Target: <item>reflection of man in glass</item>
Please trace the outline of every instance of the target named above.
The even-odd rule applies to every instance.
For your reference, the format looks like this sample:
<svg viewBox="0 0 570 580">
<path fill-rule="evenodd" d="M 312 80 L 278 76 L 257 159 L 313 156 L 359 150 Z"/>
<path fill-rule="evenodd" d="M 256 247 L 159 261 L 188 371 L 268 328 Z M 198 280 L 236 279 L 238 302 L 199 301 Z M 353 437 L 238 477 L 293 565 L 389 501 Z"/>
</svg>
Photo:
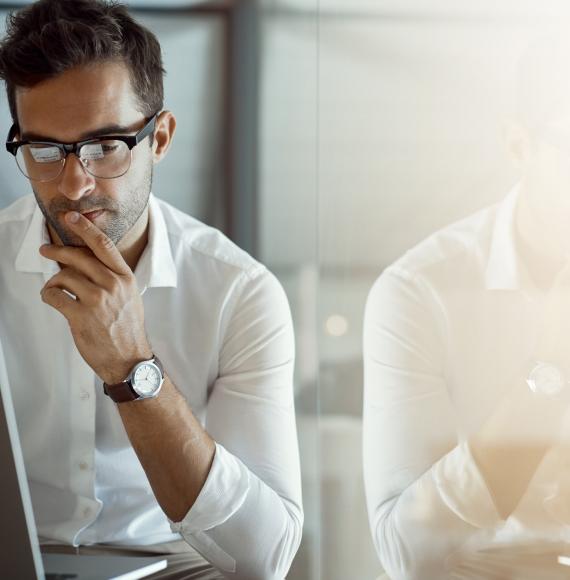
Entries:
<svg viewBox="0 0 570 580">
<path fill-rule="evenodd" d="M 124 6 L 96 0 L 41 0 L 12 16 L 0 50 L 0 73 L 6 84 L 13 123 L 7 145 L 34 191 L 0 213 L 0 318 L 6 359 L 39 533 L 44 550 L 95 553 L 115 550 L 172 554 L 169 573 L 178 577 L 283 578 L 300 542 L 302 518 L 298 456 L 292 395 L 293 339 L 288 304 L 280 285 L 266 269 L 217 232 L 151 195 L 152 169 L 168 152 L 175 127 L 174 115 L 163 109 L 163 72 L 160 47 L 154 35 L 134 21 Z"/>
<path fill-rule="evenodd" d="M 520 182 L 503 201 L 435 234 L 388 267 L 370 292 L 365 317 L 364 455 L 367 499 L 373 539 L 385 570 L 392 579 L 497 578 L 566 578 L 570 572 L 557 559 L 570 553 L 570 265 L 570 49 L 565 43 L 544 40 L 530 48 L 520 64 L 518 119 L 507 130 L 508 147 L 521 172 Z"/>
</svg>

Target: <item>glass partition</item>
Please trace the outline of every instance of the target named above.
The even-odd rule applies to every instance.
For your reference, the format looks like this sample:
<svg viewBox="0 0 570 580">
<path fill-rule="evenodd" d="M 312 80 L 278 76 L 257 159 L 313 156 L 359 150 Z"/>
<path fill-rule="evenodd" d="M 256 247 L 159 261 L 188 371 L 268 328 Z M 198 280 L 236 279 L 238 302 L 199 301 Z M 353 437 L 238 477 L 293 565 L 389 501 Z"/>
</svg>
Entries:
<svg viewBox="0 0 570 580">
<path fill-rule="evenodd" d="M 555 25 L 567 21 L 568 9 L 563 2 L 418 2 L 321 0 L 319 7 L 319 316 L 322 578 L 430 579 L 457 578 L 564 578 L 568 576 L 567 458 L 569 365 L 566 332 L 568 320 L 569 112 L 567 33 Z"/>
<path fill-rule="evenodd" d="M 302 580 L 316 580 L 323 577 L 320 569 L 321 511 L 318 385 L 318 361 L 316 328 L 318 296 L 317 178 L 318 174 L 317 141 L 318 71 L 317 4 L 315 0 L 300 2 L 262 2 L 261 17 L 259 151 L 259 190 L 257 231 L 259 243 L 259 257 L 277 276 L 285 288 L 290 304 L 295 328 L 296 350 L 295 397 L 302 475 L 305 521 L 302 543 L 288 578 Z"/>
</svg>

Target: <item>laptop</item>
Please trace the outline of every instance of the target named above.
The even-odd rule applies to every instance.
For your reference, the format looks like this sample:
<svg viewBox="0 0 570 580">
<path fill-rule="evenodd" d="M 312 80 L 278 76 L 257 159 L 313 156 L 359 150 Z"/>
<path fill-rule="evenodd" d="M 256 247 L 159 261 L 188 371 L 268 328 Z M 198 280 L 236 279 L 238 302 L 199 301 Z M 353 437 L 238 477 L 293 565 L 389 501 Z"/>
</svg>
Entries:
<svg viewBox="0 0 570 580">
<path fill-rule="evenodd" d="M 133 580 L 146 577 L 167 567 L 166 559 L 159 557 L 138 557 L 103 555 L 92 556 L 59 554 L 41 554 L 37 534 L 30 495 L 9 386 L 4 357 L 0 343 L 0 464 L 1 468 L 0 487 L 0 512 L 2 516 L 0 524 L 0 578 L 23 580 Z"/>
</svg>

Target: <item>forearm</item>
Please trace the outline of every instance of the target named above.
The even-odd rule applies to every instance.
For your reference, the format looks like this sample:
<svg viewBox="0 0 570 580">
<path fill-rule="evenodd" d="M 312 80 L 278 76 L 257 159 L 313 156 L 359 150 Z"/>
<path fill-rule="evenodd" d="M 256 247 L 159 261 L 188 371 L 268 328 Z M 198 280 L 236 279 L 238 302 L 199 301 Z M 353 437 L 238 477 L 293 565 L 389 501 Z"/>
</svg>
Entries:
<svg viewBox="0 0 570 580">
<path fill-rule="evenodd" d="M 240 580 L 279 580 L 285 577 L 300 543 L 303 523 L 303 515 L 300 503 L 292 498 L 284 498 L 248 469 L 238 458 L 231 454 L 222 446 L 218 445 L 213 465 L 203 492 L 188 516 L 181 522 L 173 525 L 172 530 L 180 533 L 189 544 L 202 554 L 218 569 L 224 573 L 224 577 Z"/>
<path fill-rule="evenodd" d="M 119 411 L 132 445 L 147 475 L 159 504 L 172 522 L 172 530 L 181 534 L 185 540 L 228 577 L 247 580 L 284 578 L 300 543 L 303 517 L 299 494 L 290 493 L 290 485 L 282 480 L 277 480 L 279 493 L 249 469 L 241 458 L 222 447 L 231 440 L 224 432 L 240 429 L 244 440 L 248 440 L 249 426 L 258 424 L 258 413 L 273 416 L 272 428 L 279 423 L 275 440 L 295 441 L 294 420 L 279 421 L 274 416 L 277 407 L 268 404 L 262 409 L 241 408 L 242 403 L 250 404 L 250 399 L 232 401 L 232 414 L 226 412 L 227 404 L 220 400 L 219 393 L 211 398 L 208 411 L 213 435 L 221 442 L 218 446 L 195 418 L 183 397 L 167 378 L 157 398 L 118 404 Z M 270 460 L 277 456 L 283 473 L 296 482 L 298 467 L 295 445 L 288 445 L 286 449 L 279 448 L 275 442 L 272 447 L 275 451 Z M 244 449 L 244 456 L 255 455 L 263 446 L 264 437 L 255 448 Z M 291 416 L 279 406 L 279 413 L 285 419 Z M 220 431 L 221 425 L 216 417 L 223 417 L 224 430 Z M 258 469 L 264 463 L 257 461 Z"/>
<path fill-rule="evenodd" d="M 391 484 L 387 476 L 377 473 L 366 461 L 372 450 L 365 440 L 365 478 L 367 500 L 374 543 L 383 566 L 393 580 L 441 580 L 449 577 L 454 565 L 450 557 L 455 553 L 455 560 L 460 560 L 465 546 L 486 545 L 487 540 L 493 536 L 496 526 L 500 521 L 491 497 L 467 446 L 461 443 L 444 456 L 428 470 L 399 493 Z"/>
<path fill-rule="evenodd" d="M 194 503 L 207 478 L 215 454 L 215 443 L 195 417 L 183 396 L 182 396 L 166 375 L 161 391 L 156 398 L 118 404 L 118 408 L 129 439 L 147 476 L 157 501 L 167 516 L 173 521 L 178 521 L 183 518 Z"/>
<path fill-rule="evenodd" d="M 532 393 L 525 385 L 516 385 L 500 402 L 492 416 L 486 421 L 481 430 L 470 438 L 469 443 L 474 458 L 494 500 L 498 512 L 503 519 L 509 518 L 525 493 L 529 483 L 546 453 L 556 441 L 568 409 L 568 396 L 553 399 Z"/>
<path fill-rule="evenodd" d="M 544 455 L 556 438 L 566 406 L 557 401 L 535 401 L 529 391 L 530 400 L 523 396 L 519 404 L 512 398 L 504 400 L 495 413 L 469 441 L 464 441 L 439 458 L 425 472 L 418 466 L 419 477 L 406 483 L 406 470 L 415 456 L 410 448 L 406 457 L 398 456 L 380 443 L 388 439 L 385 434 L 390 428 L 390 416 L 399 424 L 404 419 L 391 413 L 387 416 L 365 408 L 364 435 L 364 471 L 370 520 L 375 546 L 386 570 L 394 580 L 415 578 L 440 580 L 447 577 L 455 564 L 447 559 L 455 553 L 454 562 L 459 563 L 469 552 L 492 541 L 495 530 L 520 501 Z M 397 456 L 397 464 L 387 465 L 387 460 Z M 526 424 L 525 411 L 532 412 Z M 430 424 L 445 424 L 441 419 Z M 420 432 L 415 440 L 423 440 Z"/>
</svg>

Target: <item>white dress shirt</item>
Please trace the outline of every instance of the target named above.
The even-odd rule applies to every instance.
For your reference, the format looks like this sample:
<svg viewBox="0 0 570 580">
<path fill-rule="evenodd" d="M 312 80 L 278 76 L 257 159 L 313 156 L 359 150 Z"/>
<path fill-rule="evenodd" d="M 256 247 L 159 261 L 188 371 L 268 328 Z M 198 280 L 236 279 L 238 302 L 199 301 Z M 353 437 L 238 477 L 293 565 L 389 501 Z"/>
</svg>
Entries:
<svg viewBox="0 0 570 580">
<path fill-rule="evenodd" d="M 170 522 L 160 508 L 128 439 L 115 403 L 104 395 L 101 381 L 78 353 L 64 316 L 40 300 L 40 289 L 59 269 L 58 264 L 39 255 L 38 248 L 49 240 L 45 221 L 32 195 L 25 196 L 0 212 L 0 340 L 3 345 L 39 534 L 44 541 L 80 545 L 98 543 L 149 545 L 183 538 L 229 578 L 284 578 L 300 542 L 303 521 L 298 450 L 293 399 L 294 341 L 287 298 L 275 277 L 216 230 L 201 223 L 151 195 L 149 206 L 149 241 L 134 272 L 144 301 L 146 333 L 168 376 L 187 400 L 194 414 L 217 443 L 212 469 L 194 505 L 180 523 Z"/>
<path fill-rule="evenodd" d="M 569 571 L 550 560 L 538 571 L 517 570 L 518 547 L 530 543 L 570 542 L 570 459 L 561 444 L 570 442 L 567 431 L 548 452 L 511 517 L 501 520 L 490 492 L 472 456 L 467 440 L 482 427 L 505 393 L 516 384 L 524 385 L 536 361 L 553 362 L 570 379 L 570 324 L 569 275 L 560 278 L 560 284 L 544 292 L 534 285 L 517 248 L 515 218 L 519 192 L 517 187 L 500 203 L 434 234 L 385 270 L 370 291 L 365 314 L 364 345 L 365 379 L 363 445 L 366 494 L 373 539 L 383 566 L 393 580 L 461 578 L 566 578 Z M 555 340 L 545 342 L 539 337 L 554 333 Z"/>
</svg>

